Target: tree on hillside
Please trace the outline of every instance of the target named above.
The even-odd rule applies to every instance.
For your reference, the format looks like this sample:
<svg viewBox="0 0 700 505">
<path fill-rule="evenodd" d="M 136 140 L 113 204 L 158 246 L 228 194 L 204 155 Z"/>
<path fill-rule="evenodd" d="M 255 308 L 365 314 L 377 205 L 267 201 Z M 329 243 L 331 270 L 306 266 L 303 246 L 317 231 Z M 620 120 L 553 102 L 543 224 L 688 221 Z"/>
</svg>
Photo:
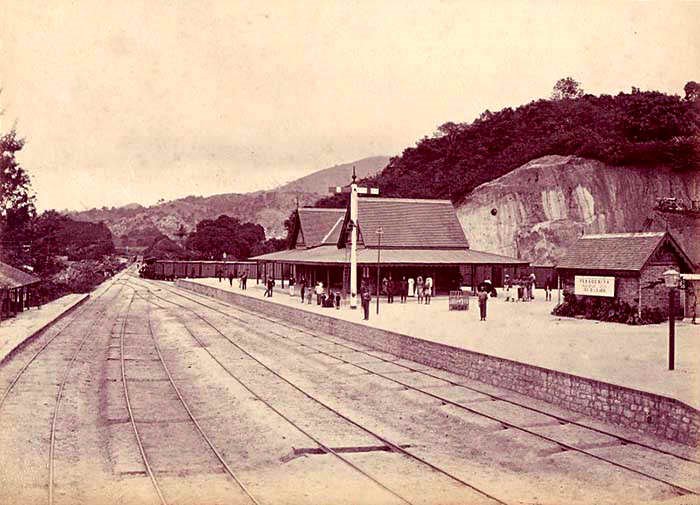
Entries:
<svg viewBox="0 0 700 505">
<path fill-rule="evenodd" d="M 566 77 L 557 81 L 554 86 L 551 98 L 555 100 L 580 98 L 579 97 L 583 96 L 584 92 L 580 85 L 581 84 L 571 77 Z"/>
<path fill-rule="evenodd" d="M 34 238 L 32 246 L 38 256 L 43 256 L 47 257 L 56 255 L 65 256 L 74 261 L 85 260 L 97 260 L 114 252 L 114 246 L 111 232 L 103 222 L 96 223 L 74 220 L 53 210 L 49 210 L 37 217 L 33 223 L 33 232 Z"/>
<path fill-rule="evenodd" d="M 164 235 L 155 239 L 155 240 L 143 253 L 144 257 L 152 257 L 157 259 L 170 260 L 180 260 L 189 259 L 191 255 L 171 239 Z"/>
<path fill-rule="evenodd" d="M 694 81 L 689 81 L 684 87 L 685 99 L 691 101 L 696 101 L 700 96 L 700 84 Z"/>
<path fill-rule="evenodd" d="M 463 123 L 458 128 L 448 123 L 449 134 L 422 139 L 414 146 L 406 148 L 400 156 L 394 157 L 380 174 L 362 181 L 363 185 L 379 186 L 382 196 L 413 198 L 448 198 L 456 202 L 479 185 L 497 178 L 536 158 L 548 155 L 572 155 L 599 160 L 610 165 L 624 165 L 643 167 L 665 166 L 680 170 L 698 170 L 700 166 L 700 103 L 658 92 L 634 90 L 636 92 L 596 96 L 588 94 L 577 98 L 561 100 L 539 100 L 517 107 L 484 114 L 470 123 Z M 329 196 L 315 204 L 320 207 L 342 207 L 347 194 Z"/>
<path fill-rule="evenodd" d="M 244 259 L 248 258 L 256 245 L 265 241 L 265 233 L 262 226 L 252 223 L 240 223 L 239 219 L 225 215 L 221 215 L 215 220 L 206 219 L 198 222 L 195 231 L 190 234 L 186 241 L 186 247 L 202 259 L 221 259 L 226 252 L 227 258 Z"/>
<path fill-rule="evenodd" d="M 35 214 L 34 199 L 31 189 L 29 176 L 16 159 L 16 154 L 24 147 L 24 139 L 18 138 L 14 129 L 0 138 L 0 231 L 9 231 L 16 230 L 27 224 Z"/>
</svg>

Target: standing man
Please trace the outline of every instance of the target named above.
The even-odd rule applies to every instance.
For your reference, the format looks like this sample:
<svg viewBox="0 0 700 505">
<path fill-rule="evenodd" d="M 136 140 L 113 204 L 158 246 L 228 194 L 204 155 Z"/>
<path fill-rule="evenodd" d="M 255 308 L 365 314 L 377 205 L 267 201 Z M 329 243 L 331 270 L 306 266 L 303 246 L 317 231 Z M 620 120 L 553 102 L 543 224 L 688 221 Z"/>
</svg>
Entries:
<svg viewBox="0 0 700 505">
<path fill-rule="evenodd" d="M 317 304 L 319 307 L 322 303 L 322 295 L 324 294 L 324 290 L 323 283 L 319 281 L 316 286 L 315 289 L 316 298 Z"/>
<path fill-rule="evenodd" d="M 426 304 L 430 304 L 431 297 L 433 294 L 433 281 L 432 277 L 427 277 L 425 281 L 424 290 L 425 302 Z"/>
<path fill-rule="evenodd" d="M 248 275 L 247 272 L 244 271 L 243 275 L 242 276 L 242 289 L 245 290 L 246 290 L 247 286 L 247 279 Z"/>
<path fill-rule="evenodd" d="M 401 281 L 400 282 L 400 302 L 402 303 L 406 303 L 407 296 L 408 294 L 408 283 L 405 276 L 403 276 Z"/>
<path fill-rule="evenodd" d="M 692 318 L 691 321 L 692 324 L 696 324 L 696 312 L 697 298 L 693 281 L 686 280 L 686 305 L 689 309 L 689 313 L 688 315 Z"/>
<path fill-rule="evenodd" d="M 302 305 L 304 303 L 306 286 L 306 281 L 304 277 L 302 277 L 300 281 L 300 291 L 301 301 Z"/>
<path fill-rule="evenodd" d="M 489 296 L 488 292 L 484 289 L 483 284 L 477 294 L 479 303 L 480 315 L 480 321 L 486 321 L 487 307 L 488 296 Z"/>
<path fill-rule="evenodd" d="M 232 272 L 229 272 L 228 274 L 228 278 L 230 286 L 232 287 L 232 283 L 234 276 Z"/>
<path fill-rule="evenodd" d="M 360 289 L 360 294 L 361 302 L 364 314 L 364 320 L 369 320 L 369 310 L 371 299 L 371 292 L 369 288 L 366 280 L 363 280 Z"/>
<path fill-rule="evenodd" d="M 394 294 L 395 290 L 395 283 L 393 279 L 391 274 L 390 273 L 389 278 L 387 284 L 387 303 L 393 303 Z"/>
<path fill-rule="evenodd" d="M 534 292 L 536 281 L 536 277 L 534 273 L 535 272 L 531 273 L 530 273 L 529 277 L 528 288 L 528 299 L 530 300 L 534 300 Z"/>
</svg>

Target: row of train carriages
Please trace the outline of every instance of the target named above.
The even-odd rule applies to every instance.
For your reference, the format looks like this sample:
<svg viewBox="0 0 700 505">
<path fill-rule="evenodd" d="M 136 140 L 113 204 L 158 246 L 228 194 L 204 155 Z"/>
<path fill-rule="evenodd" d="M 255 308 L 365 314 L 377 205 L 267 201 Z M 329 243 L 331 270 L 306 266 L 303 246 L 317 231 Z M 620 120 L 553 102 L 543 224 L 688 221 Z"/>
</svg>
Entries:
<svg viewBox="0 0 700 505">
<path fill-rule="evenodd" d="M 220 276 L 226 279 L 230 274 L 235 278 L 239 277 L 245 272 L 249 278 L 257 278 L 257 262 L 243 261 L 179 260 L 156 260 L 152 258 L 145 258 L 139 272 L 141 277 L 150 279 L 165 280 L 171 281 L 180 278 L 215 278 Z"/>
</svg>

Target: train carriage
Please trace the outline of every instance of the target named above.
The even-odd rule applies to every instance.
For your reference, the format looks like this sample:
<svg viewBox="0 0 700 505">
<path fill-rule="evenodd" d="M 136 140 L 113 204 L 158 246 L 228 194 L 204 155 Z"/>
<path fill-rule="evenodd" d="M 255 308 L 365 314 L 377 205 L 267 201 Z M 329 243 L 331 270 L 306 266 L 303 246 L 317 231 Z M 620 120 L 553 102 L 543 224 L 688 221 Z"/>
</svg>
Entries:
<svg viewBox="0 0 700 505">
<path fill-rule="evenodd" d="M 168 280 L 172 280 L 174 277 L 174 267 L 175 261 L 166 261 L 159 262 L 162 263 L 162 271 L 163 279 Z"/>
<path fill-rule="evenodd" d="M 217 277 L 220 267 L 220 263 L 216 262 L 212 262 L 206 261 L 208 262 L 203 262 L 199 263 L 199 268 L 200 268 L 198 277 L 205 277 L 210 278 Z"/>
<path fill-rule="evenodd" d="M 188 262 L 182 261 L 177 261 L 173 263 L 173 274 L 174 278 L 182 278 L 187 277 L 188 269 Z"/>
<path fill-rule="evenodd" d="M 249 278 L 255 278 L 257 275 L 257 262 L 247 261 L 195 261 L 151 260 L 142 271 L 142 276 L 162 280 L 173 280 L 179 278 L 216 278 L 220 271 L 222 277 L 227 278 L 230 273 L 234 277 L 239 277 L 245 272 Z"/>
</svg>

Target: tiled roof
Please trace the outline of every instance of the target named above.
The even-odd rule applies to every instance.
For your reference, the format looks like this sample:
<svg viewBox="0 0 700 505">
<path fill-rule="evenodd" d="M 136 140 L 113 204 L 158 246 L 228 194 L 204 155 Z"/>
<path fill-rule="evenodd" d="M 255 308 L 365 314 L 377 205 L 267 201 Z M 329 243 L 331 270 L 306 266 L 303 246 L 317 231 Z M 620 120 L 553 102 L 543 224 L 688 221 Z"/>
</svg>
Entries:
<svg viewBox="0 0 700 505">
<path fill-rule="evenodd" d="M 303 208 L 298 209 L 301 226 L 301 234 L 303 235 L 304 245 L 306 248 L 318 246 L 322 243 L 336 223 L 344 217 L 346 209 Z"/>
<path fill-rule="evenodd" d="M 4 263 L 0 262 L 0 288 L 14 288 L 29 285 L 40 281 L 39 278 Z"/>
<path fill-rule="evenodd" d="M 404 249 L 381 249 L 381 264 L 407 265 L 418 264 L 450 265 L 467 264 L 499 264 L 528 265 L 527 261 L 494 254 L 466 249 L 437 249 L 408 248 Z M 271 253 L 251 258 L 251 260 L 270 261 L 311 264 L 349 264 L 349 249 L 340 249 L 334 246 L 322 246 L 310 249 L 285 250 Z M 358 248 L 358 264 L 377 264 L 377 249 Z"/>
<path fill-rule="evenodd" d="M 414 247 L 467 249 L 468 245 L 464 232 L 458 220 L 452 203 L 448 200 L 433 200 L 365 197 L 359 198 L 358 223 L 363 242 L 367 247 L 375 247 L 379 244 L 377 230 L 381 225 L 383 232 L 381 239 L 382 247 L 395 247 L 410 248 Z"/>
<path fill-rule="evenodd" d="M 336 245 L 338 242 L 342 228 L 345 213 L 342 214 L 326 235 L 322 241 L 322 245 Z"/>
<path fill-rule="evenodd" d="M 616 270 L 639 271 L 644 265 L 660 244 L 667 236 L 666 232 L 643 232 L 641 233 L 622 233 L 595 235 L 584 235 L 568 249 L 565 255 L 557 264 L 557 268 L 597 270 Z"/>
</svg>

